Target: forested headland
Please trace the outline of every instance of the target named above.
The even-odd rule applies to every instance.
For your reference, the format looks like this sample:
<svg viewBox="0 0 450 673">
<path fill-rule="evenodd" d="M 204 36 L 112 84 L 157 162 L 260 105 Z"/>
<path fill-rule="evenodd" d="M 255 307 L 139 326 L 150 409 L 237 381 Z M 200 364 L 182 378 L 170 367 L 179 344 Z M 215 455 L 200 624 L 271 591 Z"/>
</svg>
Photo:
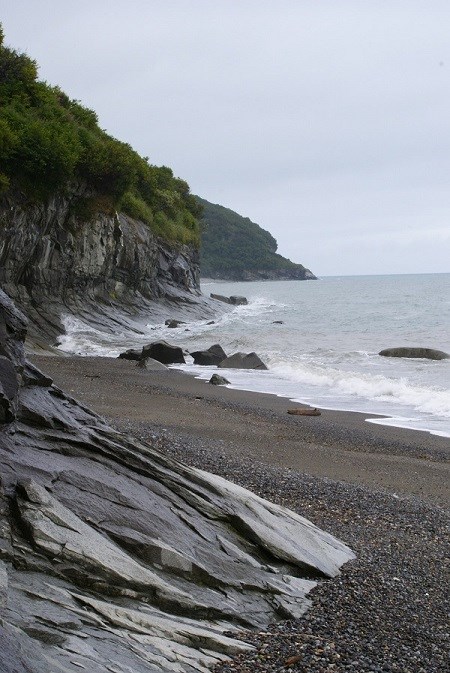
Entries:
<svg viewBox="0 0 450 673">
<path fill-rule="evenodd" d="M 201 272 L 203 277 L 231 280 L 284 279 L 297 279 L 302 280 L 315 278 L 311 271 L 300 264 L 296 264 L 277 253 L 277 241 L 271 234 L 249 219 L 240 215 L 232 210 L 196 197 L 203 210 L 202 227 Z"/>
</svg>

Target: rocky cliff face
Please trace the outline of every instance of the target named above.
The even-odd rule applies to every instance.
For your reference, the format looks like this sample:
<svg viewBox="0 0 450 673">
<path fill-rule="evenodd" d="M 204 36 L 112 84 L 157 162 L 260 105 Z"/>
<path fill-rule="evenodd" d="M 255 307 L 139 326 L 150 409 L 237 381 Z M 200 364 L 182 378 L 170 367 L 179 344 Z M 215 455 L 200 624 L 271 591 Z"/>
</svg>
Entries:
<svg viewBox="0 0 450 673">
<path fill-rule="evenodd" d="M 51 379 L 25 361 L 23 347 L 27 321 L 0 290 L 0 670 L 4 673 L 47 673 L 51 671 L 106 673 L 129 671 L 136 673 L 207 673 L 208 668 L 235 651 L 251 647 L 232 636 L 239 627 L 261 627 L 280 618 L 299 617 L 309 605 L 307 595 L 319 579 L 337 574 L 341 565 L 354 556 L 347 547 L 300 516 L 280 506 L 276 506 L 223 479 L 170 460 L 150 446 L 120 435 L 93 413 L 52 385 Z"/>
<path fill-rule="evenodd" d="M 171 245 L 155 237 L 147 226 L 122 214 L 106 215 L 100 213 L 88 219 L 75 215 L 75 204 L 84 196 L 83 187 L 79 186 L 64 194 L 58 194 L 45 203 L 30 203 L 23 196 L 16 194 L 0 201 L 0 285 L 19 305 L 29 317 L 32 334 L 51 339 L 63 331 L 60 318 L 65 312 L 84 316 L 91 320 L 113 325 L 134 312 L 148 313 L 156 307 L 155 302 L 171 302 L 183 305 L 201 304 L 199 286 L 199 258 L 197 249 L 180 245 Z"/>
</svg>

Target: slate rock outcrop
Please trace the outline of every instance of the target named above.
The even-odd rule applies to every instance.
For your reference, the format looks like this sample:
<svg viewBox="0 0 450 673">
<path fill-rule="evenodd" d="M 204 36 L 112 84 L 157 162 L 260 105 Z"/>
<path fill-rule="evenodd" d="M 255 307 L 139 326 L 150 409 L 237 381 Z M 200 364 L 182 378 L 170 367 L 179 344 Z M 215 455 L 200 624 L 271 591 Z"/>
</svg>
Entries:
<svg viewBox="0 0 450 673">
<path fill-rule="evenodd" d="M 80 212 L 79 201 L 94 196 L 84 184 L 73 184 L 45 201 L 29 201 L 21 192 L 10 192 L 0 199 L 0 285 L 26 314 L 30 322 L 28 340 L 34 343 L 48 344 L 64 333 L 66 317 L 75 317 L 101 330 L 115 332 L 120 325 L 138 332 L 142 315 L 151 316 L 154 321 L 163 320 L 169 309 L 176 320 L 212 318 L 217 310 L 207 298 L 201 296 L 199 280 L 199 252 L 195 247 L 167 242 L 156 236 L 146 224 L 119 212 L 108 214 L 100 211 L 84 217 Z"/>
<path fill-rule="evenodd" d="M 231 653 L 251 647 L 232 636 L 239 627 L 261 627 L 280 618 L 299 617 L 309 605 L 307 594 L 321 578 L 337 575 L 342 564 L 354 557 L 349 548 L 299 515 L 269 502 L 221 478 L 180 464 L 149 446 L 115 432 L 98 416 L 50 383 L 50 379 L 25 362 L 23 348 L 27 321 L 0 290 L 0 354 L 5 361 L 0 373 L 3 415 L 0 424 L 0 668 L 7 673 L 48 673 L 52 671 L 103 673 L 201 673 Z"/>
</svg>

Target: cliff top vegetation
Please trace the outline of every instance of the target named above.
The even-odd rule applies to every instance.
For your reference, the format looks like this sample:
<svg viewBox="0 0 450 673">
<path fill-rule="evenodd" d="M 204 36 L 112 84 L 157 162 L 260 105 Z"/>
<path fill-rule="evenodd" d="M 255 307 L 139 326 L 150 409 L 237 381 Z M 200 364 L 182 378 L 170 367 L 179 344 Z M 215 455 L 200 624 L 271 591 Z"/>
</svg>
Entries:
<svg viewBox="0 0 450 673">
<path fill-rule="evenodd" d="M 156 235 L 176 242 L 199 244 L 199 217 L 202 210 L 185 181 L 175 177 L 170 168 L 151 165 L 127 144 L 116 140 L 99 127 L 96 113 L 85 107 L 77 100 L 72 100 L 59 88 L 38 80 L 38 65 L 30 57 L 4 45 L 4 35 L 0 24 L 0 197 L 13 188 L 20 188 L 30 199 L 44 199 L 78 181 L 86 185 L 91 196 L 79 205 L 85 216 L 99 211 L 110 212 L 118 210 L 147 223 Z"/>
</svg>

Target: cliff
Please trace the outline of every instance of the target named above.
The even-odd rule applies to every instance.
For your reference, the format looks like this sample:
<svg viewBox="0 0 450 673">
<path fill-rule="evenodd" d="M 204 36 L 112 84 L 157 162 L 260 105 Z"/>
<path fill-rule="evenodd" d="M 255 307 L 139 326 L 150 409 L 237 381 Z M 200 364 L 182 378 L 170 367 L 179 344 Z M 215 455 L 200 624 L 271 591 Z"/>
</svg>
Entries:
<svg viewBox="0 0 450 673">
<path fill-rule="evenodd" d="M 95 112 L 72 100 L 59 88 L 38 80 L 38 66 L 30 57 L 5 46 L 0 24 L 0 282 L 31 319 L 30 335 L 34 339 L 52 340 L 63 331 L 62 318 L 72 313 L 105 330 L 122 325 L 134 330 L 133 318 L 158 315 L 158 302 L 177 302 L 181 310 L 170 317 L 181 317 L 192 303 L 202 304 L 198 287 L 199 207 L 186 182 L 174 176 L 170 168 L 151 165 L 148 158 L 139 156 L 129 145 L 111 137 L 100 127 Z"/>
<path fill-rule="evenodd" d="M 60 318 L 65 315 L 76 315 L 103 329 L 116 329 L 121 324 L 130 329 L 136 329 L 132 319 L 146 316 L 165 318 L 171 305 L 171 316 L 188 317 L 190 313 L 208 315 L 212 313 L 207 301 L 199 295 L 199 256 L 196 246 L 167 241 L 153 234 L 149 226 L 122 213 L 107 214 L 99 212 L 85 219 L 76 213 L 76 206 L 85 194 L 87 187 L 78 185 L 40 201 L 29 200 L 24 194 L 10 192 L 0 200 L 0 285 L 16 301 L 30 319 L 30 334 L 32 341 L 51 340 L 65 331 Z"/>
<path fill-rule="evenodd" d="M 212 278 L 239 281 L 262 280 L 307 280 L 316 279 L 315 275 L 301 264 L 294 263 L 277 253 L 277 242 L 271 234 L 249 219 L 225 207 L 210 203 L 200 197 L 196 197 L 203 210 L 202 223 L 201 276 Z"/>
</svg>

